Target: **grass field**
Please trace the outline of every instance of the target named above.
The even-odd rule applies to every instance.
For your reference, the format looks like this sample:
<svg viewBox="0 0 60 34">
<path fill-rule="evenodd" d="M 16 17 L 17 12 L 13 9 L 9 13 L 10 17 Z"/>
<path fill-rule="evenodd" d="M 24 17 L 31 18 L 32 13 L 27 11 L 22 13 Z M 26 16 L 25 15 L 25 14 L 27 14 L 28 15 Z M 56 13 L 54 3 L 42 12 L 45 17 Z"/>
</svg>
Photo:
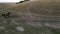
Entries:
<svg viewBox="0 0 60 34">
<path fill-rule="evenodd" d="M 49 22 L 43 21 L 45 22 L 40 22 L 32 21 L 34 22 L 29 22 L 29 19 L 32 18 L 36 17 L 37 18 L 41 16 L 43 17 L 48 16 L 60 16 L 60 7 L 59 3 L 54 2 L 50 2 L 38 1 L 30 1 L 32 2 L 29 1 L 27 2 L 26 2 L 19 4 L 11 4 L 13 5 L 9 4 L 11 5 L 7 4 L 0 4 L 0 30 L 0 34 L 60 34 L 60 29 L 59 25 L 60 27 L 60 22 Z M 1 14 L 6 13 L 7 12 L 11 12 L 11 17 L 5 18 L 1 16 Z M 51 28 L 50 26 L 51 24 Z M 48 26 L 47 27 L 47 25 L 48 25 Z"/>
</svg>

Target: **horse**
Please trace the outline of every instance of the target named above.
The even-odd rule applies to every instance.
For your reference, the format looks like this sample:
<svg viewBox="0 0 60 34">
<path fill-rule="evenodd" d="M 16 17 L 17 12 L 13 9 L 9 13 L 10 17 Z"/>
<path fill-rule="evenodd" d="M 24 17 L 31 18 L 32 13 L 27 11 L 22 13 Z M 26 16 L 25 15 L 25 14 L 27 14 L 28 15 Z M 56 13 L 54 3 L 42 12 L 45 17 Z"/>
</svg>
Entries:
<svg viewBox="0 0 60 34">
<path fill-rule="evenodd" d="M 10 17 L 10 14 L 12 13 L 7 12 L 6 14 L 2 14 L 2 15 L 4 18 L 9 17 Z"/>
</svg>

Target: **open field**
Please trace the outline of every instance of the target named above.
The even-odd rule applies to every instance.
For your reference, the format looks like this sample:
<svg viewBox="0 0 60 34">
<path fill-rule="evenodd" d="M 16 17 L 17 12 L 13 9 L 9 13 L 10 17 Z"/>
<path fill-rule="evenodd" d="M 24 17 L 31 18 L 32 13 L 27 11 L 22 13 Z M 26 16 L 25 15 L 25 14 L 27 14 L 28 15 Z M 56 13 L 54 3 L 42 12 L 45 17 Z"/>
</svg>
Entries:
<svg viewBox="0 0 60 34">
<path fill-rule="evenodd" d="M 0 4 L 0 30 L 0 34 L 60 34 L 60 7 L 59 2 L 55 2 L 54 0 L 54 2 L 50 1 L 51 2 L 39 1 L 27 1 L 29 2 L 25 2 L 20 4 Z M 1 14 L 6 13 L 7 12 L 11 12 L 11 17 L 5 18 L 1 16 Z"/>
</svg>

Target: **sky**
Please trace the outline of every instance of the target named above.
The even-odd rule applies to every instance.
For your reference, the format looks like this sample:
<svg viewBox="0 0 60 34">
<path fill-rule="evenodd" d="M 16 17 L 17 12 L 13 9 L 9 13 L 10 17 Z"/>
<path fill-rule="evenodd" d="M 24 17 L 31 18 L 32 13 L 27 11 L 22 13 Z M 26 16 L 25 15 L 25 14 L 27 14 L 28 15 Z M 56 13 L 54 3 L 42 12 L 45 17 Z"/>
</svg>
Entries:
<svg viewBox="0 0 60 34">
<path fill-rule="evenodd" d="M 17 2 L 22 1 L 24 0 L 0 0 L 0 2 Z"/>
</svg>

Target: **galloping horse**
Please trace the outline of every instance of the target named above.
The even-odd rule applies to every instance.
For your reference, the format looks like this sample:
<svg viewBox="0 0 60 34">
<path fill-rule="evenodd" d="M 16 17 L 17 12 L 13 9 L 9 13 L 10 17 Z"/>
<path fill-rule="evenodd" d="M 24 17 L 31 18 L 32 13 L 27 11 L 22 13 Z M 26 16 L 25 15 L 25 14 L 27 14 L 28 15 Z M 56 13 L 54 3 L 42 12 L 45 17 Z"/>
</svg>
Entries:
<svg viewBox="0 0 60 34">
<path fill-rule="evenodd" d="M 10 14 L 12 13 L 7 12 L 6 14 L 2 14 L 2 16 L 6 18 L 6 17 L 10 17 Z"/>
</svg>

